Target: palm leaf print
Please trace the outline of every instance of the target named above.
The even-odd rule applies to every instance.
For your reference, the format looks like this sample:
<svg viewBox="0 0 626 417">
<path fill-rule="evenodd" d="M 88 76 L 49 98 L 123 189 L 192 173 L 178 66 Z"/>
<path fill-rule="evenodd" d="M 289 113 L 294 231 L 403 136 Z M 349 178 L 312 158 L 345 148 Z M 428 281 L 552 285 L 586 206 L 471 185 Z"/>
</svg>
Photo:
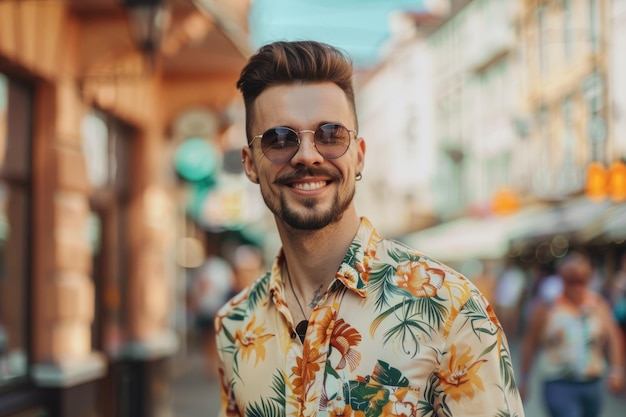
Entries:
<svg viewBox="0 0 626 417">
<path fill-rule="evenodd" d="M 408 248 L 401 244 L 387 251 L 387 253 L 397 264 L 407 262 L 414 261 L 418 261 L 422 259 L 422 257 L 408 250 Z"/>
<path fill-rule="evenodd" d="M 400 295 L 405 294 L 403 290 L 399 289 L 393 280 L 396 270 L 392 265 L 386 264 L 376 264 L 372 267 L 368 284 L 368 292 L 370 292 L 374 295 L 376 308 L 379 311 L 390 305 L 389 299 L 394 295 Z"/>
<path fill-rule="evenodd" d="M 267 299 L 268 290 L 269 282 L 271 274 L 269 272 L 259 280 L 257 282 L 251 289 L 250 293 L 249 293 L 247 302 L 248 306 L 248 310 L 254 310 L 257 304 Z"/>
<path fill-rule="evenodd" d="M 411 313 L 415 309 L 407 307 L 403 309 L 400 313 L 395 316 L 399 320 L 397 325 L 393 326 L 385 333 L 384 342 L 387 343 L 393 340 L 400 340 L 403 351 L 408 355 L 414 356 L 420 351 L 419 334 L 429 335 L 433 329 L 428 321 L 423 320 L 423 315 L 419 313 Z M 415 305 L 415 302 L 409 302 L 409 304 Z M 402 317 L 398 316 L 402 313 Z"/>
<path fill-rule="evenodd" d="M 426 334 L 430 334 L 430 330 L 441 326 L 447 313 L 446 307 L 439 302 L 440 298 L 436 296 L 427 298 L 405 298 L 404 302 L 396 304 L 375 318 L 370 327 L 370 335 L 374 335 L 379 325 L 392 314 L 396 314 L 397 310 L 405 310 L 404 317 L 396 327 L 401 326 L 395 331 L 398 333 L 409 332 L 411 327 L 422 331 Z M 401 327 L 407 327 L 405 330 Z M 411 320 L 408 320 L 409 316 Z"/>
<path fill-rule="evenodd" d="M 420 407 L 421 415 L 426 416 L 443 416 L 452 417 L 452 412 L 446 402 L 447 395 L 443 394 L 440 410 L 435 410 L 434 405 L 438 397 L 442 394 L 442 390 L 439 384 L 439 379 L 436 372 L 432 372 L 428 379 L 425 390 L 425 395 L 426 401 L 419 401 Z"/>
<path fill-rule="evenodd" d="M 285 412 L 286 397 L 285 396 L 285 381 L 283 376 L 279 374 L 274 374 L 272 378 L 272 383 L 271 388 L 275 395 L 275 396 L 268 399 L 264 399 L 259 402 L 252 405 L 247 409 L 245 415 L 251 417 L 270 417 L 277 416 L 275 417 L 283 416 Z"/>
<path fill-rule="evenodd" d="M 358 258 L 358 253 L 362 251 L 361 250 L 362 245 L 357 241 L 353 241 L 348 250 L 342 262 L 348 265 L 354 265 L 356 262 Z"/>
<path fill-rule="evenodd" d="M 510 413 L 512 412 L 508 409 L 509 407 L 509 396 L 505 395 L 504 396 L 504 392 L 503 391 L 504 400 L 505 400 L 507 408 L 507 410 L 501 410 L 499 409 L 497 415 L 496 413 L 495 417 L 520 417 L 518 413 L 516 412 Z"/>
<path fill-rule="evenodd" d="M 486 321 L 491 322 L 491 320 L 489 316 L 485 310 L 477 301 L 474 297 L 470 297 L 466 302 L 463 308 L 465 314 L 472 323 L 472 327 L 475 334 L 480 337 L 479 333 L 485 333 L 489 335 L 496 335 L 499 329 L 495 326 L 491 329 L 489 329 L 484 326 L 478 325 L 479 326 L 474 325 L 478 322 L 483 323 Z"/>
<path fill-rule="evenodd" d="M 269 399 L 263 399 L 251 405 L 246 409 L 245 416 L 248 417 L 283 417 L 285 414 L 285 409 Z"/>
<path fill-rule="evenodd" d="M 510 392 L 514 392 L 517 387 L 514 379 L 514 375 L 513 368 L 509 353 L 506 349 L 502 348 L 501 350 L 500 363 L 500 368 L 505 385 Z"/>
<path fill-rule="evenodd" d="M 280 374 L 274 374 L 272 380 L 272 390 L 276 396 L 271 398 L 271 399 L 284 407 L 286 403 L 286 399 L 285 394 L 286 388 L 284 375 Z"/>
</svg>

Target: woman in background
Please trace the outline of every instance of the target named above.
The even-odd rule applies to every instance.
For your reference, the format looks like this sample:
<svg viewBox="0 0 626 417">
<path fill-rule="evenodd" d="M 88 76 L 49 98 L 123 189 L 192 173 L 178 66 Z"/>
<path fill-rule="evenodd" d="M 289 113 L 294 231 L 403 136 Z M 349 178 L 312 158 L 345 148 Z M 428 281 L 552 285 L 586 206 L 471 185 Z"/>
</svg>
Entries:
<svg viewBox="0 0 626 417">
<path fill-rule="evenodd" d="M 528 380 L 534 360 L 537 355 L 542 375 L 544 400 L 551 417 L 596 417 L 600 415 L 603 395 L 601 381 L 606 376 L 609 389 L 616 394 L 624 385 L 624 353 L 618 327 L 607 301 L 589 288 L 592 275 L 592 267 L 589 258 L 581 253 L 573 252 L 565 257 L 558 267 L 557 272 L 563 283 L 562 291 L 554 300 L 539 304 L 533 312 L 522 346 L 520 392 L 524 399 L 528 394 Z M 607 358 L 609 364 L 607 373 Z"/>
</svg>

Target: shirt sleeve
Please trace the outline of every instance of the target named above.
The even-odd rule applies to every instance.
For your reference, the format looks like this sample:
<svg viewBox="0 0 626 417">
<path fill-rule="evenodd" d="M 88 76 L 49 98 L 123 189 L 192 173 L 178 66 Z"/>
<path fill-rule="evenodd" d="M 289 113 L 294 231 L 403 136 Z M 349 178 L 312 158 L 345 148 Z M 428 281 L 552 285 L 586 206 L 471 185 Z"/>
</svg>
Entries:
<svg viewBox="0 0 626 417">
<path fill-rule="evenodd" d="M 501 326 L 487 301 L 481 294 L 476 292 L 467 300 L 454 320 L 447 336 L 445 346 L 441 354 L 441 363 L 438 371 L 437 390 L 438 394 L 433 405 L 439 416 L 511 416 L 524 417 L 524 412 L 520 396 L 514 380 L 512 362 L 507 341 Z"/>
<path fill-rule="evenodd" d="M 218 360 L 218 371 L 221 399 L 221 403 L 218 415 L 220 417 L 233 417 L 242 415 L 239 411 L 234 397 L 232 393 L 231 381 L 230 377 L 227 376 L 226 367 L 222 353 L 219 332 L 216 335 L 217 352 Z"/>
</svg>

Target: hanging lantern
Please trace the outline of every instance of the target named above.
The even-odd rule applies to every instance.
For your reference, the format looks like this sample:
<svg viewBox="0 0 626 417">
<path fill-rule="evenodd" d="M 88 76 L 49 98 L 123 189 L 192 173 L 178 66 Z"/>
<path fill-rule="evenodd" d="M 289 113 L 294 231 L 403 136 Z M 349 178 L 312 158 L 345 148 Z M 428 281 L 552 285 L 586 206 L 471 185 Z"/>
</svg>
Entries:
<svg viewBox="0 0 626 417">
<path fill-rule="evenodd" d="M 626 164 L 621 161 L 616 161 L 611 164 L 609 171 L 610 174 L 608 186 L 608 193 L 612 201 L 618 203 L 626 201 Z"/>
<path fill-rule="evenodd" d="M 587 168 L 586 177 L 586 194 L 589 199 L 596 201 L 601 201 L 607 196 L 608 190 L 608 172 L 604 166 L 598 162 L 591 162 Z"/>
</svg>

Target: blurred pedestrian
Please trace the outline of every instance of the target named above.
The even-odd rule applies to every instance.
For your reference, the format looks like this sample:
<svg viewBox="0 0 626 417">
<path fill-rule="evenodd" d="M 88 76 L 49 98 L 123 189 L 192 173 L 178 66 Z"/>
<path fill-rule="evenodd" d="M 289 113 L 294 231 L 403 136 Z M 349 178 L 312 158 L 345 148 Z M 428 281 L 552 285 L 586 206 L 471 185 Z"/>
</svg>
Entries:
<svg viewBox="0 0 626 417">
<path fill-rule="evenodd" d="M 527 286 L 527 279 L 526 275 L 522 269 L 515 265 L 507 265 L 497 281 L 495 292 L 495 299 L 496 313 L 501 322 L 508 339 L 512 342 L 519 336 L 520 323 L 522 319 L 521 314 L 522 304 L 524 297 L 524 293 Z"/>
<path fill-rule="evenodd" d="M 620 329 L 623 345 L 626 346 L 626 252 L 621 257 L 620 267 L 611 281 L 610 290 L 608 297 L 611 303 L 612 311 Z M 626 387 L 619 395 L 622 399 L 626 399 Z"/>
<path fill-rule="evenodd" d="M 600 415 L 603 395 L 602 382 L 605 376 L 609 390 L 615 393 L 624 387 L 624 351 L 618 328 L 608 304 L 604 298 L 590 288 L 593 271 L 589 257 L 579 252 L 571 252 L 558 264 L 557 271 L 563 285 L 562 290 L 553 300 L 544 301 L 536 306 L 525 334 L 522 346 L 520 392 L 525 399 L 529 394 L 528 380 L 536 358 L 543 386 L 543 398 L 546 408 L 552 417 L 595 417 Z"/>
<path fill-rule="evenodd" d="M 443 264 L 397 242 L 383 238 L 366 218 L 358 216 L 353 197 L 364 166 L 365 140 L 358 136 L 351 61 L 341 50 L 313 40 L 267 44 L 249 59 L 237 84 L 243 94 L 246 107 L 247 144 L 241 151 L 246 176 L 259 187 L 265 203 L 273 214 L 282 245 L 269 271 L 237 295 L 217 315 L 216 326 L 222 383 L 222 416 L 390 416 L 394 415 L 523 416 L 523 407 L 514 381 L 507 340 L 487 300 L 467 278 Z"/>
<path fill-rule="evenodd" d="M 232 267 L 224 258 L 215 255 L 208 257 L 205 261 L 195 272 L 190 293 L 195 319 L 196 328 L 200 336 L 200 341 L 205 357 L 206 370 L 215 374 L 216 356 L 216 351 L 213 325 L 216 314 L 220 307 L 224 305 L 232 293 L 234 285 L 234 275 Z"/>
<path fill-rule="evenodd" d="M 262 252 L 258 247 L 250 245 L 241 245 L 235 249 L 233 257 L 233 265 L 235 276 L 235 284 L 232 295 L 234 295 L 250 285 L 265 272 L 265 263 Z"/>
<path fill-rule="evenodd" d="M 626 342 L 626 252 L 621 258 L 620 268 L 616 273 L 612 280 L 610 290 L 608 295 L 614 315 L 620 327 L 624 341 Z"/>
<path fill-rule="evenodd" d="M 539 284 L 538 293 L 540 300 L 546 303 L 552 303 L 561 293 L 563 289 L 563 285 L 562 278 L 558 273 L 554 273 L 544 277 Z"/>
</svg>

